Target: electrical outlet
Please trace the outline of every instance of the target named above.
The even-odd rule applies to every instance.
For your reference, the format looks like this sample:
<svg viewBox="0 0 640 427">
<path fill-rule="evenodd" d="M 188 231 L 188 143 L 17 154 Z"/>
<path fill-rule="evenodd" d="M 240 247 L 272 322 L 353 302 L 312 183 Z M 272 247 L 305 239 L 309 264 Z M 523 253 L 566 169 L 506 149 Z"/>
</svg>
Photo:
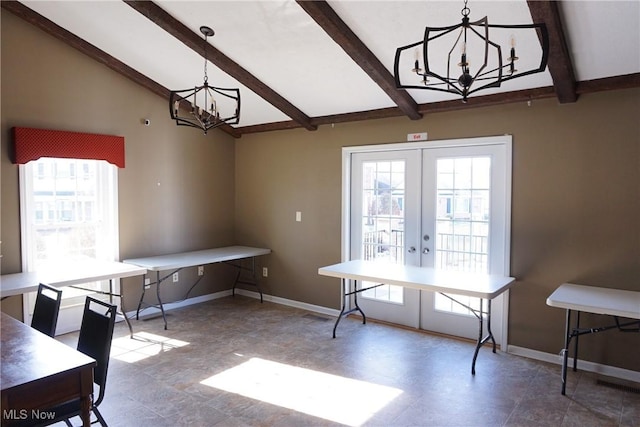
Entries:
<svg viewBox="0 0 640 427">
<path fill-rule="evenodd" d="M 268 277 L 268 269 L 267 267 L 263 267 L 262 272 L 263 277 Z"/>
<path fill-rule="evenodd" d="M 144 284 L 146 285 L 150 285 L 151 283 L 151 279 L 149 278 L 145 278 L 144 280 Z"/>
<path fill-rule="evenodd" d="M 172 278 L 173 278 L 173 282 L 178 282 L 179 280 L 179 274 L 178 272 L 174 272 Z"/>
<path fill-rule="evenodd" d="M 204 274 L 204 266 L 198 266 L 198 276 L 203 276 Z"/>
</svg>

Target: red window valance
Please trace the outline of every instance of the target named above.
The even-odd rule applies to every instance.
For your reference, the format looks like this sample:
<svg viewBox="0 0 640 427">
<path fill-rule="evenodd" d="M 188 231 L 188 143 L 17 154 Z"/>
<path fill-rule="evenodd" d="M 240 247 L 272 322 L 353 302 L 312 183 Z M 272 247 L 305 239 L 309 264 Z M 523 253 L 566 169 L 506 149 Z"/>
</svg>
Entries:
<svg viewBox="0 0 640 427">
<path fill-rule="evenodd" d="M 104 160 L 121 168 L 125 167 L 124 137 L 55 130 L 13 127 L 14 155 L 14 163 L 21 164 L 44 157 L 87 159 Z"/>
</svg>

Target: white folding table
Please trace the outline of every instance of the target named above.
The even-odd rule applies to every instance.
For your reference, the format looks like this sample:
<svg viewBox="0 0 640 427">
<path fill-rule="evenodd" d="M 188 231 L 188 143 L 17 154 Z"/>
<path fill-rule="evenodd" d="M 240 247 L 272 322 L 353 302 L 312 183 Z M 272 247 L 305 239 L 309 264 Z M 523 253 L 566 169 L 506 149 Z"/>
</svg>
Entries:
<svg viewBox="0 0 640 427">
<path fill-rule="evenodd" d="M 202 250 L 123 260 L 124 263 L 135 265 L 156 273 L 156 280 L 152 284 L 156 285 L 157 306 L 160 310 L 164 321 L 164 328 L 167 329 L 167 322 L 160 291 L 161 284 L 175 273 L 185 268 L 217 263 L 225 263 L 238 269 L 231 293 L 235 294 L 236 285 L 240 283 L 252 285 L 257 288 L 262 303 L 263 295 L 255 276 L 255 257 L 271 253 L 271 249 L 242 246 L 229 246 Z M 146 274 L 143 278 L 143 291 L 138 305 L 136 317 L 139 318 L 139 313 L 144 302 L 145 291 L 148 287 L 145 283 Z M 242 269 L 251 271 L 252 281 L 239 280 Z M 241 265 L 232 262 L 247 258 L 251 258 L 251 268 L 245 268 Z M 199 283 L 203 276 L 200 276 L 187 292 L 187 296 L 192 289 Z M 159 273 L 170 270 L 171 272 L 163 276 Z"/>
<path fill-rule="evenodd" d="M 357 311 L 363 316 L 363 325 L 366 321 L 366 316 L 358 304 L 357 294 L 381 285 L 394 285 L 424 291 L 438 292 L 468 309 L 476 316 L 479 322 L 479 334 L 472 362 L 471 372 L 475 375 L 475 365 L 479 349 L 488 340 L 492 341 L 494 354 L 496 350 L 496 343 L 491 330 L 491 300 L 503 293 L 515 283 L 515 278 L 506 276 L 438 270 L 437 269 L 360 260 L 354 260 L 319 268 L 318 274 L 342 279 L 342 304 L 340 313 L 334 325 L 333 335 L 335 339 L 337 325 L 344 316 Z M 480 299 L 480 309 L 473 308 L 457 300 L 448 294 L 476 297 Z M 365 288 L 355 288 L 351 291 L 347 286 L 347 280 L 375 282 L 376 285 Z M 352 295 L 354 306 L 347 310 L 347 298 Z M 487 335 L 483 337 L 484 315 L 487 320 Z M 485 312 L 484 307 L 483 300 L 488 304 Z"/>
<path fill-rule="evenodd" d="M 143 275 L 147 272 L 145 268 L 114 261 L 104 261 L 93 259 L 84 259 L 58 263 L 36 271 L 2 275 L 0 279 L 0 297 L 3 298 L 37 291 L 40 282 L 57 288 L 70 287 L 105 295 L 109 295 L 110 301 L 113 305 L 113 297 L 118 297 L 120 301 L 120 314 L 124 317 L 131 334 L 133 333 L 131 324 L 123 308 L 124 298 L 122 290 L 118 293 L 115 289 L 115 281 L 123 278 Z M 103 291 L 85 288 L 80 285 L 101 280 L 109 280 L 109 291 Z"/>
<path fill-rule="evenodd" d="M 623 332 L 640 332 L 640 320 L 627 321 L 621 324 L 619 317 L 631 319 L 640 319 L 640 296 L 640 292 L 565 283 L 560 286 L 548 297 L 546 302 L 548 306 L 566 309 L 565 336 L 565 342 L 563 350 L 562 381 L 562 395 L 566 393 L 566 385 L 568 354 L 568 348 L 571 341 L 575 337 L 574 348 L 573 370 L 577 371 L 578 347 L 578 337 L 581 335 L 600 332 L 612 329 L 617 329 Z M 594 328 L 580 328 L 580 312 L 586 312 L 612 316 L 615 324 Z M 577 311 L 575 328 L 571 328 L 571 311 Z"/>
</svg>

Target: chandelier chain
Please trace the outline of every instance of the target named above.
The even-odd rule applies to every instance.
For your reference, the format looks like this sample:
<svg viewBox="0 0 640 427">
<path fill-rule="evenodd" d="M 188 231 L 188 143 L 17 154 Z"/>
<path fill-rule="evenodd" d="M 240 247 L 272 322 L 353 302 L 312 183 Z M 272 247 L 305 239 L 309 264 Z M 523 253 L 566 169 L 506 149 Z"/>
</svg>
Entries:
<svg viewBox="0 0 640 427">
<path fill-rule="evenodd" d="M 469 9 L 467 5 L 468 1 L 469 0 L 465 0 L 464 3 L 464 7 L 461 11 L 461 13 L 463 17 L 468 17 L 470 13 L 470 7 Z"/>
<path fill-rule="evenodd" d="M 208 38 L 207 34 L 205 34 L 204 45 L 204 60 L 205 58 L 204 65 L 204 82 L 205 84 L 208 82 L 207 69 L 207 43 L 208 45 L 207 38 Z"/>
</svg>

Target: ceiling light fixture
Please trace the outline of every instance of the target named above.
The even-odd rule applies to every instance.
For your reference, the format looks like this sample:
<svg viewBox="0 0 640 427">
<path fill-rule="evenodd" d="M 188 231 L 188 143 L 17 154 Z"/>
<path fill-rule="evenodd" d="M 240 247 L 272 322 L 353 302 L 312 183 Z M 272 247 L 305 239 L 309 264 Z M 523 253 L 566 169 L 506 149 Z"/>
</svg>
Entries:
<svg viewBox="0 0 640 427">
<path fill-rule="evenodd" d="M 235 124 L 239 123 L 240 105 L 240 96 L 239 89 L 213 87 L 208 84 L 206 51 L 208 43 L 207 38 L 214 35 L 214 31 L 206 26 L 201 26 L 200 30 L 204 37 L 204 55 L 205 59 L 204 70 L 204 84 L 191 89 L 171 91 L 169 103 L 171 119 L 175 120 L 178 126 L 189 126 L 202 129 L 206 135 L 207 131 L 225 124 Z M 233 108 L 235 104 L 234 115 L 227 117 L 221 117 L 220 106 L 229 106 Z M 215 94 L 219 95 L 217 100 Z M 188 114 L 181 114 L 187 112 Z"/>
<path fill-rule="evenodd" d="M 503 82 L 535 73 L 543 72 L 546 68 L 549 51 L 549 39 L 545 23 L 535 24 L 503 25 L 489 24 L 486 16 L 472 23 L 469 18 L 470 10 L 467 5 L 468 0 L 464 0 L 464 7 L 461 11 L 462 23 L 446 27 L 426 27 L 423 40 L 398 48 L 396 52 L 394 64 L 394 75 L 397 88 L 407 89 L 423 89 L 454 93 L 462 96 L 462 101 L 467 102 L 468 96 L 480 90 L 499 87 Z M 542 48 L 539 65 L 536 58 L 527 58 L 527 64 L 532 66 L 526 70 L 519 72 L 514 63 L 519 59 L 516 55 L 516 42 L 515 33 L 519 31 L 527 31 L 532 29 L 536 30 Z M 503 63 L 502 49 L 500 45 L 488 37 L 491 28 L 492 36 L 501 35 L 508 41 L 509 47 L 504 50 L 510 54 Z M 442 44 L 450 46 L 446 64 L 438 64 L 435 57 Z M 415 82 L 415 75 L 419 76 L 420 84 L 401 82 L 402 77 L 410 78 Z M 459 51 L 460 60 L 457 64 L 458 72 L 452 64 L 452 55 L 457 55 Z M 424 66 L 424 71 L 420 65 L 421 59 Z M 476 61 L 473 67 L 470 60 Z"/>
</svg>

